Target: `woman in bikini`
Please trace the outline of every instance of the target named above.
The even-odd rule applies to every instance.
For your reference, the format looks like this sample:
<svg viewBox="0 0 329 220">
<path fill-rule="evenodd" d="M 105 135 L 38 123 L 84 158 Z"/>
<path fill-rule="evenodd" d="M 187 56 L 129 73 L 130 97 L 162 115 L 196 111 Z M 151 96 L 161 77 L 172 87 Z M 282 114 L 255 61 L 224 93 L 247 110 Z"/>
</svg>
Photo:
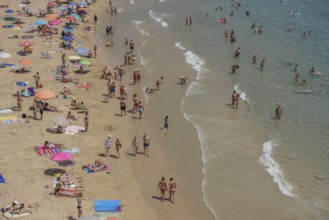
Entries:
<svg viewBox="0 0 329 220">
<path fill-rule="evenodd" d="M 161 195 L 160 199 L 163 203 L 165 195 L 165 193 L 166 189 L 167 191 L 167 185 L 165 181 L 165 179 L 163 176 L 162 178 L 159 182 L 158 187 L 159 190 L 160 188 Z"/>
<path fill-rule="evenodd" d="M 175 191 L 177 187 L 177 185 L 174 181 L 173 178 L 170 178 L 169 187 L 169 199 L 173 204 L 174 202 L 174 197 Z"/>
<path fill-rule="evenodd" d="M 120 149 L 122 146 L 121 142 L 118 137 L 116 140 L 116 145 L 117 155 L 117 159 L 121 158 L 120 157 L 119 153 Z"/>
</svg>

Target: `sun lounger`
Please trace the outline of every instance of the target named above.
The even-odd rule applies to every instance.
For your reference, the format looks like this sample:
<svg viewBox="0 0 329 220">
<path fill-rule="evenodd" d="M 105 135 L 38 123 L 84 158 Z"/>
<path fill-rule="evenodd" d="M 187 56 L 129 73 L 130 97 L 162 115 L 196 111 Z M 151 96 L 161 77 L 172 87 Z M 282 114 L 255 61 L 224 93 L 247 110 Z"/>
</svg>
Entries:
<svg viewBox="0 0 329 220">
<path fill-rule="evenodd" d="M 45 146 L 39 146 L 35 147 L 35 149 L 39 155 L 53 155 L 62 151 L 61 150 L 59 147 L 47 148 L 43 147 Z"/>
<path fill-rule="evenodd" d="M 94 200 L 94 207 L 96 212 L 121 212 L 121 201 L 119 200 Z"/>
<path fill-rule="evenodd" d="M 52 58 L 50 54 L 47 52 L 41 52 L 41 58 L 50 59 Z"/>
</svg>

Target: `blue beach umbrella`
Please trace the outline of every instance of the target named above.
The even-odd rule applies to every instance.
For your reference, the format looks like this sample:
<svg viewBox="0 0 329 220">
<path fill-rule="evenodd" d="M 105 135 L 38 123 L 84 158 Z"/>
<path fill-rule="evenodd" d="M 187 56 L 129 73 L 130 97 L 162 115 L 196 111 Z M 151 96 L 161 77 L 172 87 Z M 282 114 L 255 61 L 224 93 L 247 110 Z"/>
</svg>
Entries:
<svg viewBox="0 0 329 220">
<path fill-rule="evenodd" d="M 43 25 L 47 24 L 47 22 L 43 20 L 39 20 L 34 23 L 37 25 Z"/>
<path fill-rule="evenodd" d="M 71 16 L 78 20 L 80 20 L 81 19 L 79 15 L 75 13 L 72 13 Z"/>
<path fill-rule="evenodd" d="M 71 36 L 64 36 L 63 39 L 67 41 L 73 41 L 75 39 Z"/>
<path fill-rule="evenodd" d="M 65 27 L 64 26 L 63 31 L 68 32 L 73 32 L 74 31 L 73 28 L 69 28 Z"/>
<path fill-rule="evenodd" d="M 90 50 L 86 48 L 80 47 L 78 49 L 77 47 L 74 51 L 79 54 L 88 54 Z"/>
<path fill-rule="evenodd" d="M 5 13 L 13 13 L 14 11 L 10 9 L 8 10 L 6 10 Z"/>
</svg>

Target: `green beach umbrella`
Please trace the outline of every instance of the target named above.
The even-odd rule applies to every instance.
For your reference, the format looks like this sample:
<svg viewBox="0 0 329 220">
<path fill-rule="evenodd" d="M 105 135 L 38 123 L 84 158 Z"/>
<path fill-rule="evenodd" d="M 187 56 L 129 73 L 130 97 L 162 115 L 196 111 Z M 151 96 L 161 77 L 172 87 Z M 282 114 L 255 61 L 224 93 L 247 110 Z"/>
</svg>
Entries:
<svg viewBox="0 0 329 220">
<path fill-rule="evenodd" d="M 88 66 L 92 64 L 90 61 L 86 60 L 80 60 L 79 62 L 80 64 Z"/>
</svg>

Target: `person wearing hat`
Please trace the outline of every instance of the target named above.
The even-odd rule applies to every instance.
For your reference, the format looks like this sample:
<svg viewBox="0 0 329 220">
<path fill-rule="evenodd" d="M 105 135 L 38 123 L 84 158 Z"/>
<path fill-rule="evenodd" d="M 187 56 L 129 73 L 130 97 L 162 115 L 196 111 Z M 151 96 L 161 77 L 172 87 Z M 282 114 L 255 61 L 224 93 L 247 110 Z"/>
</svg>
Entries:
<svg viewBox="0 0 329 220">
<path fill-rule="evenodd" d="M 106 153 L 105 151 L 105 156 L 108 156 L 111 145 L 110 138 L 111 140 L 111 134 L 109 134 L 105 140 L 105 147 Z"/>
</svg>

